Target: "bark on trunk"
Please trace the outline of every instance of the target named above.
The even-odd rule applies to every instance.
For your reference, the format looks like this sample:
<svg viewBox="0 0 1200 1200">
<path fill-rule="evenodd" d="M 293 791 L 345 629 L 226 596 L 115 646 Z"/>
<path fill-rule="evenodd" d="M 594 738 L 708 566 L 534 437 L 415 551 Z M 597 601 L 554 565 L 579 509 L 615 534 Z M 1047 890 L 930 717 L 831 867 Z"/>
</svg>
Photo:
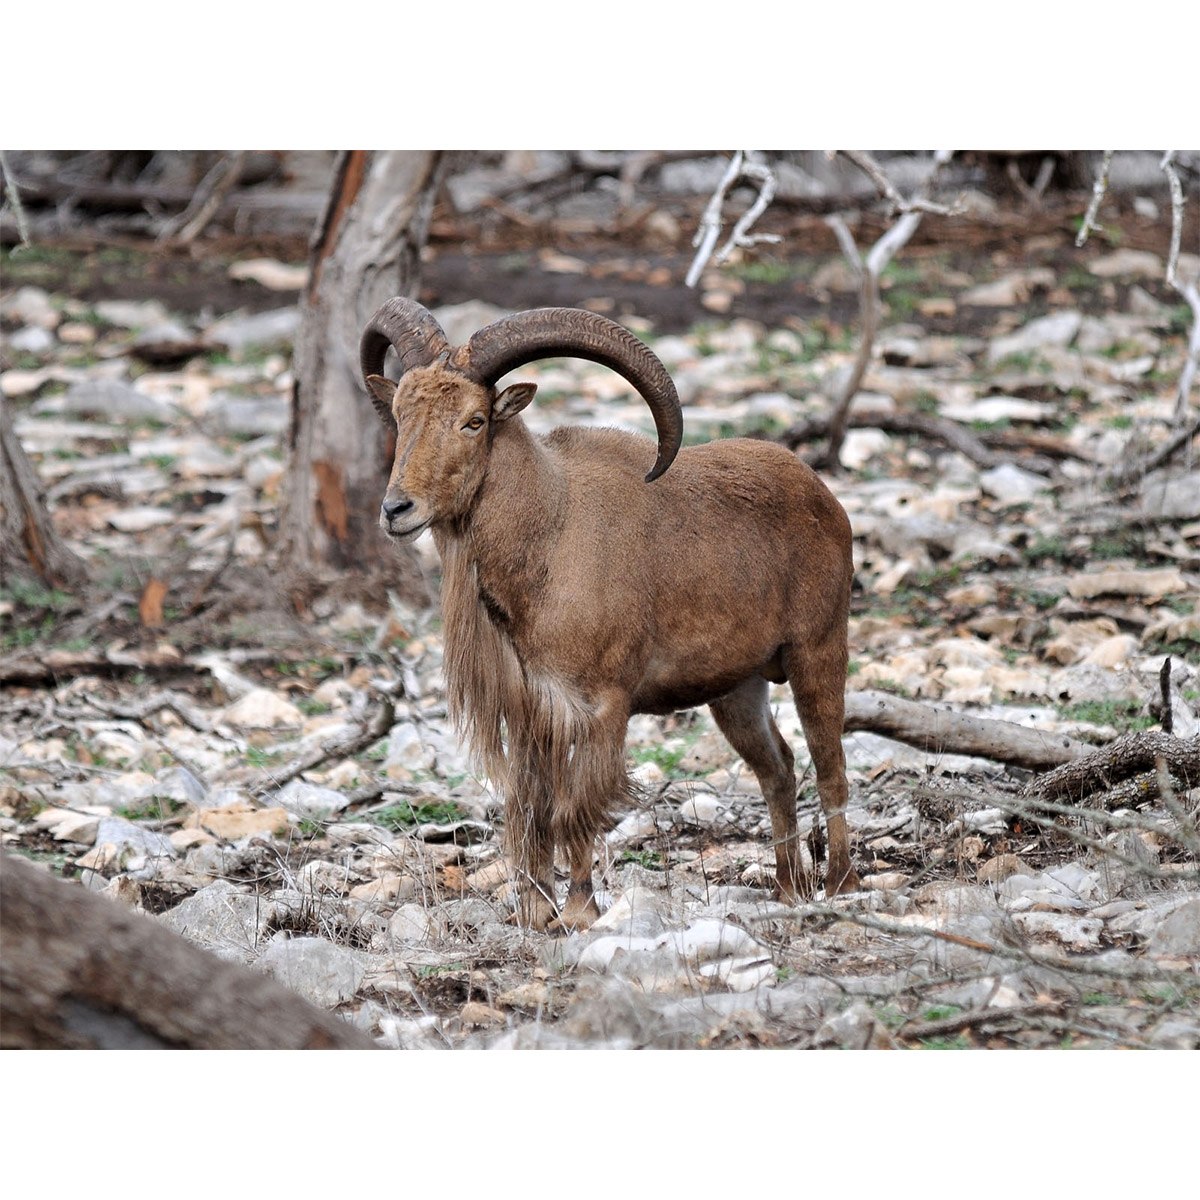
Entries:
<svg viewBox="0 0 1200 1200">
<path fill-rule="evenodd" d="M 14 578 L 36 578 L 46 585 L 68 588 L 85 583 L 87 573 L 83 562 L 65 544 L 55 531 L 45 504 L 42 490 L 33 468 L 16 436 L 8 400 L 0 395 L 0 586 L 5 586 Z"/>
<path fill-rule="evenodd" d="M 420 254 L 447 155 L 441 152 L 352 152 L 340 158 L 328 204 L 315 238 L 301 334 L 296 345 L 290 465 L 281 524 L 282 564 L 298 580 L 344 569 L 365 570 L 400 554 L 377 529 L 378 508 L 389 470 L 392 441 L 381 424 L 359 377 L 358 344 L 363 326 L 377 306 L 392 295 L 415 295 Z"/>
<path fill-rule="evenodd" d="M 341 1019 L 319 1009 L 265 975 L 220 960 L 147 917 L 60 879 L 12 855 L 0 857 L 0 924 L 3 934 L 3 956 L 0 960 L 0 1048 L 119 1049 L 374 1049 L 374 1042 Z"/>
</svg>

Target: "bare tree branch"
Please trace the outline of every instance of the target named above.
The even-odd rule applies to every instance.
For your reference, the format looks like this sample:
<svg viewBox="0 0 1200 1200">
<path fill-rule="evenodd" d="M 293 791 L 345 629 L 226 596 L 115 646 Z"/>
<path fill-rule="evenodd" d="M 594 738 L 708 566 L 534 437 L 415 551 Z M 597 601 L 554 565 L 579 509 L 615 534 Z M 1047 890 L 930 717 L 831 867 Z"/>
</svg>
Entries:
<svg viewBox="0 0 1200 1200">
<path fill-rule="evenodd" d="M 246 157 L 246 151 L 237 151 L 227 155 L 223 155 L 200 183 L 191 202 L 181 213 L 166 224 L 159 236 L 158 241 L 173 241 L 179 245 L 186 246 L 196 239 L 216 214 L 237 181 Z"/>
<path fill-rule="evenodd" d="M 1076 247 L 1082 247 L 1085 243 L 1091 230 L 1098 227 L 1095 222 L 1098 211 L 1108 187 L 1109 171 L 1114 152 L 1110 150 L 1104 152 L 1103 160 L 1094 185 L 1092 198 L 1085 216 L 1083 224 L 1076 238 Z"/>
<path fill-rule="evenodd" d="M 928 197 L 926 189 L 908 199 L 904 198 L 873 157 L 866 151 L 839 151 L 843 156 L 847 158 L 868 176 L 895 211 L 902 213 L 931 213 L 939 215 L 953 215 L 956 210 L 955 206 L 948 206 L 932 202 Z"/>
<path fill-rule="evenodd" d="M 0 149 L 0 172 L 3 176 L 6 191 L 11 203 L 20 241 L 23 246 L 31 245 L 31 235 L 26 212 L 22 203 L 15 176 L 10 167 L 6 152 Z"/>
<path fill-rule="evenodd" d="M 736 224 L 729 238 L 713 260 L 715 264 L 725 261 L 736 246 L 748 246 L 761 242 L 778 242 L 781 238 L 771 234 L 749 235 L 748 230 L 767 207 L 774 194 L 776 183 L 774 174 L 766 164 L 748 161 L 746 156 L 740 149 L 734 155 L 707 206 L 693 240 L 693 245 L 699 247 L 685 279 L 686 287 L 694 287 L 713 253 L 722 226 L 722 211 L 726 194 L 730 188 L 739 178 L 747 177 L 759 183 L 759 193 L 754 203 Z"/>
<path fill-rule="evenodd" d="M 848 228 L 840 219 L 832 218 L 829 222 L 844 252 L 859 275 L 860 283 L 860 309 L 863 325 L 858 351 L 849 374 L 832 408 L 829 442 L 824 451 L 815 458 L 813 465 L 832 470 L 836 469 L 847 429 L 850 406 L 858 392 L 870 362 L 880 322 L 881 306 L 879 291 L 879 278 L 895 255 L 915 233 L 925 211 L 950 211 L 944 208 L 929 208 L 927 202 L 939 173 L 952 156 L 953 151 L 939 151 L 934 154 L 932 168 L 913 198 L 906 202 L 871 157 L 860 152 L 846 152 L 880 186 L 886 196 L 903 214 L 878 240 L 862 261 Z"/>
</svg>

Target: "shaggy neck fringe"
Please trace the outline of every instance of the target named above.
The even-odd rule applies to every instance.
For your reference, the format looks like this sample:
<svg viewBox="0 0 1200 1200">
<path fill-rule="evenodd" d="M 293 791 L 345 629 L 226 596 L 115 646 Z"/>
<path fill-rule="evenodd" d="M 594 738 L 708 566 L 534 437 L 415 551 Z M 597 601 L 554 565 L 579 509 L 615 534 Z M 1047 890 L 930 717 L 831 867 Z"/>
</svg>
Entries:
<svg viewBox="0 0 1200 1200">
<path fill-rule="evenodd" d="M 511 637 L 494 622 L 480 593 L 477 563 L 466 538 L 445 537 L 440 544 L 443 565 L 442 602 L 444 630 L 444 663 L 450 717 L 468 742 L 477 766 L 498 786 L 518 814 L 548 813 L 556 841 L 565 848 L 586 844 L 617 803 L 626 808 L 633 798 L 624 762 L 623 740 L 600 735 L 597 709 L 565 683 L 521 661 Z"/>
</svg>

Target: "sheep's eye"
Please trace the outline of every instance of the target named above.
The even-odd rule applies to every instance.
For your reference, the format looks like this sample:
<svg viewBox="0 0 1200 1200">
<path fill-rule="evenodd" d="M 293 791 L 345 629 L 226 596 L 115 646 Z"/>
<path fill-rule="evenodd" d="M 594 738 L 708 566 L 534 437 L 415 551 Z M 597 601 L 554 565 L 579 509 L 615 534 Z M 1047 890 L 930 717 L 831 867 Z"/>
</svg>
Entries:
<svg viewBox="0 0 1200 1200">
<path fill-rule="evenodd" d="M 467 423 L 464 428 L 471 431 L 477 431 L 483 427 L 486 422 L 483 416 L 476 414 Z"/>
</svg>

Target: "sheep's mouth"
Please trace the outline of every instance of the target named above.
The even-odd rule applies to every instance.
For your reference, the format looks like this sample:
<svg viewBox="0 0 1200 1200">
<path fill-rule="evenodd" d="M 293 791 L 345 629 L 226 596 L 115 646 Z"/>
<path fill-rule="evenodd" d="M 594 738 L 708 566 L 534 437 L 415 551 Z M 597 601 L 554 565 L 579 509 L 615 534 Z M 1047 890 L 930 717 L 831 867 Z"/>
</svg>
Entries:
<svg viewBox="0 0 1200 1200">
<path fill-rule="evenodd" d="M 401 530 L 395 529 L 389 526 L 383 526 L 384 532 L 391 540 L 401 543 L 414 540 L 432 524 L 433 517 L 431 517 L 407 529 Z"/>
</svg>

